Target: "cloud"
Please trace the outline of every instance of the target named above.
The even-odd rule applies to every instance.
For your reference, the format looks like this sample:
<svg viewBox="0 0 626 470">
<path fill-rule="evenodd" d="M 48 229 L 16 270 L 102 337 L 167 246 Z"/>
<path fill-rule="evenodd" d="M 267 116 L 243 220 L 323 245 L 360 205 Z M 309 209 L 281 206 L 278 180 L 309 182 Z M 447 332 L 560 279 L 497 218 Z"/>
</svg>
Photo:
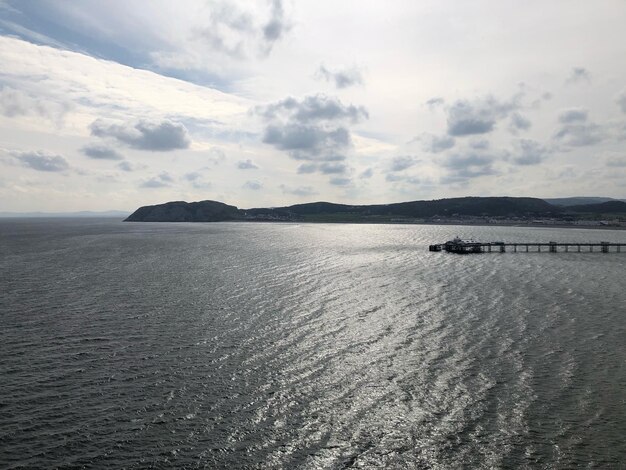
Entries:
<svg viewBox="0 0 626 470">
<path fill-rule="evenodd" d="M 271 0 L 267 2 L 269 9 L 269 18 L 262 23 L 252 12 L 243 10 L 235 2 L 213 1 L 210 5 L 210 14 L 205 26 L 195 29 L 192 37 L 215 52 L 231 58 L 241 60 L 257 54 L 266 55 L 270 53 L 275 43 L 280 40 L 292 26 L 286 16 L 282 0 Z M 175 54 L 164 52 L 158 52 L 152 55 L 161 65 L 180 67 L 185 61 L 189 62 L 189 57 L 178 58 Z M 199 62 L 195 58 L 192 62 Z"/>
<path fill-rule="evenodd" d="M 512 159 L 513 162 L 518 165 L 525 166 L 533 165 L 541 163 L 545 158 L 548 152 L 546 148 L 535 140 L 522 139 L 515 142 L 516 150 Z"/>
<path fill-rule="evenodd" d="M 247 189 L 255 191 L 261 190 L 263 186 L 261 182 L 255 181 L 246 181 L 246 182 L 243 186 L 244 189 Z"/>
<path fill-rule="evenodd" d="M 362 85 L 364 81 L 361 73 L 359 69 L 355 67 L 335 70 L 331 70 L 322 65 L 321 64 L 316 73 L 316 77 L 334 83 L 335 87 L 339 89 L 343 89 L 355 85 Z"/>
<path fill-rule="evenodd" d="M 237 164 L 237 168 L 242 170 L 253 169 L 258 169 L 259 167 L 249 159 L 248 159 L 244 161 L 239 161 Z"/>
<path fill-rule="evenodd" d="M 291 194 L 302 197 L 314 195 L 318 193 L 310 186 L 302 186 L 293 188 L 283 184 L 279 186 L 283 193 L 287 194 Z"/>
<path fill-rule="evenodd" d="M 350 184 L 351 183 L 351 179 L 346 177 L 331 177 L 329 181 L 330 184 L 336 186 L 346 186 Z"/>
<path fill-rule="evenodd" d="M 575 122 L 583 122 L 587 121 L 588 115 L 588 111 L 584 109 L 580 108 L 570 108 L 572 109 L 565 110 L 560 114 L 558 119 L 560 123 L 567 124 Z"/>
<path fill-rule="evenodd" d="M 481 139 L 479 140 L 470 141 L 469 144 L 470 148 L 477 150 L 485 150 L 490 148 L 490 142 L 484 139 Z"/>
<path fill-rule="evenodd" d="M 141 183 L 141 187 L 146 188 L 158 188 L 165 187 L 169 187 L 174 180 L 167 172 L 163 172 L 158 175 L 151 178 Z"/>
<path fill-rule="evenodd" d="M 290 29 L 290 23 L 286 20 L 282 0 L 271 0 L 270 20 L 263 26 L 263 36 L 268 45 L 269 49 L 271 49 L 272 45 L 282 37 L 284 33 Z"/>
<path fill-rule="evenodd" d="M 122 161 L 124 162 L 120 162 L 117 166 L 123 171 L 130 172 L 134 170 L 134 168 L 131 163 L 127 161 Z"/>
<path fill-rule="evenodd" d="M 531 121 L 524 116 L 517 112 L 512 112 L 510 119 L 510 124 L 509 129 L 514 133 L 520 130 L 528 130 L 532 125 Z"/>
<path fill-rule="evenodd" d="M 439 153 L 445 150 L 451 149 L 455 144 L 456 142 L 454 138 L 448 135 L 438 136 L 430 134 L 425 134 L 421 137 L 423 150 L 432 153 Z"/>
<path fill-rule="evenodd" d="M 93 159 L 116 160 L 122 160 L 125 158 L 114 149 L 105 145 L 97 144 L 89 144 L 91 145 L 84 146 L 81 150 L 82 153 L 88 157 Z"/>
<path fill-rule="evenodd" d="M 397 172 L 405 170 L 417 164 L 420 160 L 412 156 L 397 156 L 392 159 L 390 163 L 389 172 Z"/>
<path fill-rule="evenodd" d="M 319 171 L 324 174 L 341 174 L 346 173 L 348 169 L 346 165 L 342 163 L 338 162 L 324 162 L 319 165 Z"/>
<path fill-rule="evenodd" d="M 571 84 L 582 82 L 587 82 L 588 84 L 591 80 L 591 74 L 586 68 L 582 67 L 573 67 L 568 78 L 566 79 L 566 83 Z"/>
<path fill-rule="evenodd" d="M 421 184 L 422 180 L 416 176 L 401 174 L 394 173 L 390 173 L 386 175 L 386 181 L 393 183 L 397 183 L 399 182 L 413 184 Z"/>
<path fill-rule="evenodd" d="M 193 171 L 195 172 L 190 172 L 185 174 L 182 178 L 187 181 L 191 183 L 194 188 L 199 189 L 208 189 L 212 186 L 210 182 L 205 180 L 202 172 L 198 171 Z"/>
<path fill-rule="evenodd" d="M 7 86 L 0 85 L 0 114 L 11 118 L 19 116 L 40 116 L 55 121 L 59 121 L 71 107 L 69 103 L 60 103 L 48 100 L 40 96 L 35 97 L 23 91 Z"/>
<path fill-rule="evenodd" d="M 359 174 L 359 178 L 364 179 L 368 179 L 372 177 L 374 173 L 372 168 L 367 168 Z"/>
<path fill-rule="evenodd" d="M 444 105 L 445 101 L 444 98 L 440 97 L 435 97 L 426 101 L 426 105 L 432 110 L 440 106 Z"/>
<path fill-rule="evenodd" d="M 447 110 L 447 114 L 448 134 L 452 136 L 464 136 L 478 134 L 483 134 L 491 132 L 498 121 L 506 117 L 519 107 L 515 99 L 507 102 L 500 101 L 488 95 L 487 97 L 471 101 L 463 100 L 458 100 L 451 105 Z"/>
<path fill-rule="evenodd" d="M 319 95 L 307 96 L 301 101 L 291 97 L 272 104 L 255 108 L 256 112 L 266 119 L 288 119 L 300 123 L 320 122 L 325 121 L 329 122 L 342 120 L 355 124 L 369 117 L 367 110 L 363 106 L 343 105 L 338 99 L 324 95 L 318 94 Z"/>
<path fill-rule="evenodd" d="M 619 168 L 626 167 L 626 157 L 622 157 L 624 158 L 611 158 L 606 160 L 606 165 L 610 167 L 615 167 Z"/>
<path fill-rule="evenodd" d="M 319 161 L 339 161 L 345 159 L 347 151 L 352 147 L 352 141 L 348 126 L 368 118 L 368 114 L 365 108 L 351 105 L 343 105 L 338 99 L 320 95 L 306 97 L 300 101 L 292 97 L 264 106 L 257 107 L 253 110 L 266 121 L 266 125 L 263 137 L 263 142 L 288 153 L 290 157 L 296 160 Z"/>
<path fill-rule="evenodd" d="M 52 154 L 42 150 L 38 151 L 16 152 L 11 153 L 22 165 L 38 171 L 53 172 L 60 172 L 69 169 L 69 165 L 66 159 L 60 155 Z"/>
<path fill-rule="evenodd" d="M 315 163 L 306 163 L 301 165 L 300 165 L 297 170 L 298 174 L 310 174 L 316 172 L 319 166 Z"/>
<path fill-rule="evenodd" d="M 91 134 L 95 136 L 106 138 L 111 138 L 130 147 L 142 150 L 155 151 L 168 151 L 180 149 L 187 149 L 190 145 L 190 140 L 186 128 L 181 124 L 169 120 L 153 121 L 143 120 L 121 124 L 108 122 L 102 119 L 98 119 L 90 125 Z"/>
<path fill-rule="evenodd" d="M 464 154 L 454 154 L 449 156 L 441 162 L 442 166 L 447 169 L 448 175 L 441 180 L 445 183 L 456 183 L 465 181 L 474 178 L 487 175 L 492 175 L 496 173 L 493 167 L 494 158 L 489 155 L 484 155 L 473 153 L 468 153 Z"/>
<path fill-rule="evenodd" d="M 626 113 L 626 90 L 621 92 L 618 96 L 616 101 L 618 105 L 623 113 Z"/>
<path fill-rule="evenodd" d="M 267 126 L 262 142 L 272 145 L 280 150 L 288 151 L 291 157 L 297 160 L 311 160 L 332 161 L 345 159 L 344 153 L 352 144 L 349 132 L 346 128 L 341 127 L 334 129 L 327 130 L 314 126 L 288 124 L 284 126 L 273 125 Z"/>
<path fill-rule="evenodd" d="M 600 142 L 605 139 L 606 136 L 604 130 L 599 126 L 593 123 L 576 123 L 574 124 L 566 124 L 555 134 L 554 138 L 565 145 L 575 147 L 589 146 Z"/>
</svg>

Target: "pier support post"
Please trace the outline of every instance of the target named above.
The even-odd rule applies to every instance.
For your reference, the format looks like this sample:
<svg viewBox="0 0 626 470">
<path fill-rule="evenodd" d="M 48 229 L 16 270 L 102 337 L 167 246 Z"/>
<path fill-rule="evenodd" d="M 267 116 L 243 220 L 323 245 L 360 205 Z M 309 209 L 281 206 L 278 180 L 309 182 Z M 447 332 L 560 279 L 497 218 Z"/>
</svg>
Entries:
<svg viewBox="0 0 626 470">
<path fill-rule="evenodd" d="M 601 249 L 602 253 L 608 253 L 609 251 L 609 243 L 607 242 L 601 242 Z"/>
<path fill-rule="evenodd" d="M 581 247 L 582 246 L 578 245 L 578 252 L 581 252 Z"/>
<path fill-rule="evenodd" d="M 505 250 L 505 245 L 500 245 L 500 252 L 503 253 L 507 250 Z"/>
<path fill-rule="evenodd" d="M 549 251 L 549 252 L 554 253 L 558 252 L 557 251 L 557 247 L 555 242 L 550 242 Z"/>
</svg>

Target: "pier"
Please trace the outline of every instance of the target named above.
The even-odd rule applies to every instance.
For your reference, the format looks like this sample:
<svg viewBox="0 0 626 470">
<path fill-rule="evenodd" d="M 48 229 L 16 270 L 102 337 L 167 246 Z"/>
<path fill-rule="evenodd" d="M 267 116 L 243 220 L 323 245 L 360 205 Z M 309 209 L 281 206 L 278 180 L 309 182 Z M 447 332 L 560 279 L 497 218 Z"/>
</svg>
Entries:
<svg viewBox="0 0 626 470">
<path fill-rule="evenodd" d="M 508 250 L 514 252 L 544 252 L 548 253 L 567 252 L 599 252 L 604 253 L 615 252 L 620 253 L 623 246 L 626 248 L 626 243 L 597 242 L 593 243 L 569 242 L 520 242 L 516 243 L 494 242 L 480 242 L 472 240 L 464 240 L 457 238 L 441 244 L 429 245 L 429 251 L 436 252 L 445 251 L 451 253 L 463 254 L 480 253 L 504 253 Z"/>
</svg>

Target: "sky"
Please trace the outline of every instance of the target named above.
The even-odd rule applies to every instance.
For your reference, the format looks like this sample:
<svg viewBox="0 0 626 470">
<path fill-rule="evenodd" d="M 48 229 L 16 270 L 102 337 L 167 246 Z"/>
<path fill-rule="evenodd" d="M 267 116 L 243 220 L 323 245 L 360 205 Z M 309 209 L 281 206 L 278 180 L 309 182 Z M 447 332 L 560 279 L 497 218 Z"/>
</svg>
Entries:
<svg viewBox="0 0 626 470">
<path fill-rule="evenodd" d="M 277 206 L 322 200 L 350 204 L 382 203 L 464 196 L 520 196 L 543 197 L 596 196 L 626 198 L 626 2 L 620 0 L 482 1 L 342 1 L 84 0 L 80 2 L 0 0 L 0 211 L 133 210 L 140 206 L 175 200 L 218 200 L 244 208 Z"/>
</svg>

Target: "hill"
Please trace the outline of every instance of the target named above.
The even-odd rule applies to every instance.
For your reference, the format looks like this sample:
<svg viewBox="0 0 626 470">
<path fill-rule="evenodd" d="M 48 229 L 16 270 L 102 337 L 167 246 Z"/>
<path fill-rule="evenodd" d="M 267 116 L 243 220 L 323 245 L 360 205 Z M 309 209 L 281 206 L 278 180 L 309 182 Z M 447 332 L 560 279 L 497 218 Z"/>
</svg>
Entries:
<svg viewBox="0 0 626 470">
<path fill-rule="evenodd" d="M 567 198 L 544 198 L 545 201 L 553 205 L 560 206 L 565 206 L 565 207 L 581 205 L 598 204 L 610 201 L 614 201 L 617 199 L 606 197 L 569 197 Z"/>
<path fill-rule="evenodd" d="M 205 200 L 206 201 L 193 202 L 189 203 L 182 201 L 175 201 L 157 205 L 140 207 L 124 221 L 137 222 L 216 222 L 242 219 L 243 215 L 237 207 L 215 201 Z"/>
<path fill-rule="evenodd" d="M 578 205 L 567 207 L 567 211 L 575 212 L 579 213 L 602 214 L 626 214 L 626 202 L 618 200 L 614 200 L 596 204 L 592 204 Z"/>
<path fill-rule="evenodd" d="M 204 201 L 188 203 L 183 201 L 170 202 L 158 205 L 141 207 L 127 218 L 126 221 L 158 222 L 211 222 L 235 220 L 256 220 L 277 221 L 296 220 L 326 222 L 384 222 L 396 218 L 416 218 L 474 216 L 497 217 L 543 217 L 558 215 L 562 209 L 536 198 L 492 197 L 466 197 L 424 201 L 415 201 L 389 204 L 367 205 L 348 205 L 325 202 L 317 202 L 274 208 L 255 208 L 244 210 L 216 201 Z"/>
</svg>

